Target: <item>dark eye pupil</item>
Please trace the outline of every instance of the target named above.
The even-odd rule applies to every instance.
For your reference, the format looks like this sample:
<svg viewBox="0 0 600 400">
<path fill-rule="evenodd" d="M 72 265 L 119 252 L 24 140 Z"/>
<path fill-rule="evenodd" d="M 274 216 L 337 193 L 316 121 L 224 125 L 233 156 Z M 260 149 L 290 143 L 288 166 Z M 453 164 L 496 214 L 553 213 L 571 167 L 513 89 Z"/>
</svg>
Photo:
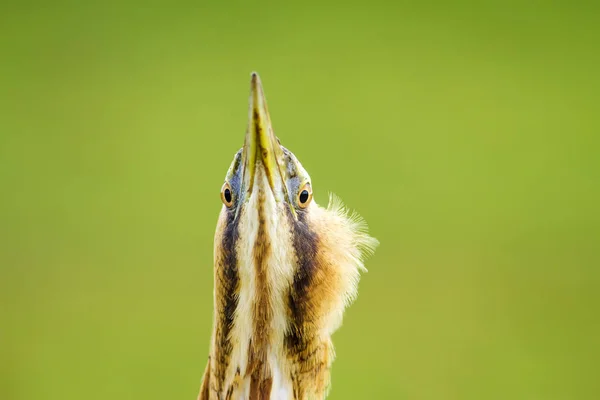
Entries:
<svg viewBox="0 0 600 400">
<path fill-rule="evenodd" d="M 232 199 L 232 197 L 230 189 L 226 188 L 224 192 L 224 197 L 227 203 L 230 203 Z"/>
<path fill-rule="evenodd" d="M 300 195 L 299 198 L 300 202 L 303 204 L 307 202 L 309 197 L 309 194 L 307 190 L 303 190 Z"/>
</svg>

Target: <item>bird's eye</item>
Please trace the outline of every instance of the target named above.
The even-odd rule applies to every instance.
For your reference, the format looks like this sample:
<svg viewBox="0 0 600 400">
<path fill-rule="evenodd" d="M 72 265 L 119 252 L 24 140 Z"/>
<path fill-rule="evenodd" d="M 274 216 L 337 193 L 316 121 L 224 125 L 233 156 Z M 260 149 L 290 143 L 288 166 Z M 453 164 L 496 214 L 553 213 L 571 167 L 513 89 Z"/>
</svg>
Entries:
<svg viewBox="0 0 600 400">
<path fill-rule="evenodd" d="M 233 204 L 233 197 L 230 185 L 226 182 L 223 186 L 221 190 L 221 197 L 222 201 L 227 207 L 231 207 Z"/>
<path fill-rule="evenodd" d="M 298 195 L 298 203 L 299 207 L 304 208 L 306 208 L 309 204 L 312 198 L 312 189 L 310 183 L 306 183 L 301 190 Z"/>
</svg>

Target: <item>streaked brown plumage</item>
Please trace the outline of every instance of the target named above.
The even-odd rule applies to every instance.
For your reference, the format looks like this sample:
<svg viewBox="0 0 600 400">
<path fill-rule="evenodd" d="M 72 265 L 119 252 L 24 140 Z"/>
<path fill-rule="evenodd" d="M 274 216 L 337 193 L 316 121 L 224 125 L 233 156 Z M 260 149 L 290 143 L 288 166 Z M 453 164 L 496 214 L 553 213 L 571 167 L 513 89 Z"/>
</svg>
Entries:
<svg viewBox="0 0 600 400">
<path fill-rule="evenodd" d="M 377 246 L 377 241 L 367 234 L 365 225 L 357 215 L 350 215 L 334 196 L 326 209 L 313 202 L 310 177 L 293 154 L 281 145 L 273 132 L 259 75 L 252 73 L 249 120 L 244 146 L 236 155 L 227 173 L 221 196 L 224 204 L 217 225 L 214 250 L 214 315 L 210 354 L 202 382 L 199 400 L 218 399 L 321 399 L 326 397 L 330 385 L 330 369 L 334 356 L 331 334 L 341 325 L 344 309 L 355 298 L 360 269 L 364 269 L 363 260 Z"/>
</svg>

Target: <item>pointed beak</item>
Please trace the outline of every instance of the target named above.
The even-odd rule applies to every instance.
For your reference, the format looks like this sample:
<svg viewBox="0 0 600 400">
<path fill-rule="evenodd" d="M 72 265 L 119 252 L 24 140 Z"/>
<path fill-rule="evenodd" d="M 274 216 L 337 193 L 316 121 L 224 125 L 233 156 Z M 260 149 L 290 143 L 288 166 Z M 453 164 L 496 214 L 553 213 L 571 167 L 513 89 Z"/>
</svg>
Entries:
<svg viewBox="0 0 600 400">
<path fill-rule="evenodd" d="M 269 114 L 266 100 L 260 79 L 257 73 L 251 73 L 251 84 L 249 104 L 249 120 L 245 138 L 243 153 L 245 170 L 244 175 L 244 179 L 248 193 L 252 193 L 254 188 L 256 171 L 257 166 L 261 164 L 263 168 L 271 190 L 275 195 L 277 188 L 277 181 L 281 182 L 280 186 L 287 200 L 287 187 L 285 183 L 283 172 L 278 161 L 283 154 L 283 150 L 273 131 Z"/>
</svg>

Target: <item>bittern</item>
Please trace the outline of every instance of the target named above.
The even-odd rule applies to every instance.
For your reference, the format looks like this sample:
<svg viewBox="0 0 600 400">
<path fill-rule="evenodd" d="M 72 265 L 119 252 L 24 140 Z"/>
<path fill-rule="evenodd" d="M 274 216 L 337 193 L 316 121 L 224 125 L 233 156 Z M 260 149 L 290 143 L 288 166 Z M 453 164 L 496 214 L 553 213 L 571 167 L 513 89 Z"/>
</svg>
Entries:
<svg viewBox="0 0 600 400">
<path fill-rule="evenodd" d="M 330 384 L 330 368 L 335 355 L 330 335 L 341 325 L 344 310 L 356 297 L 360 271 L 364 269 L 363 260 L 376 248 L 377 240 L 368 235 L 365 223 L 358 215 L 349 213 L 337 198 L 331 195 L 328 208 L 320 207 L 313 199 L 312 182 L 309 175 L 293 153 L 281 145 L 273 131 L 265 97 L 259 76 L 254 72 L 251 77 L 249 120 L 243 147 L 235 155 L 221 190 L 222 207 L 217 225 L 214 244 L 214 314 L 210 354 L 201 385 L 199 400 L 214 399 L 321 399 L 326 397 Z"/>
</svg>

